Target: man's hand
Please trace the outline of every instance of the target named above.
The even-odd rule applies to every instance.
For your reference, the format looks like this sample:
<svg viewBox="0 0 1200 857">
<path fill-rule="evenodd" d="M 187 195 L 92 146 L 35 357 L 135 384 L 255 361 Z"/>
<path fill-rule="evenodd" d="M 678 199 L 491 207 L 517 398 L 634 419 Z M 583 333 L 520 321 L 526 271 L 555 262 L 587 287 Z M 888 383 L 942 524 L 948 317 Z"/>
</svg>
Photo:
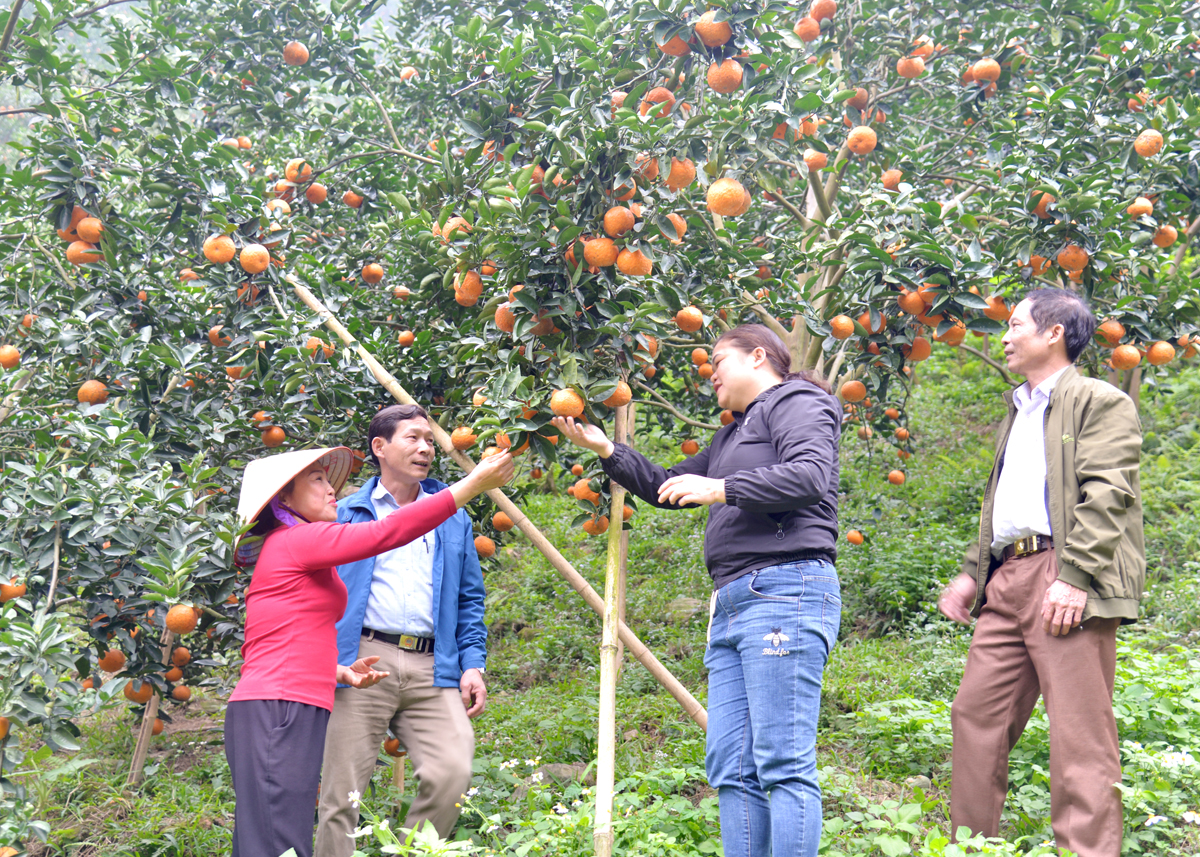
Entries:
<svg viewBox="0 0 1200 857">
<path fill-rule="evenodd" d="M 391 673 L 374 670 L 373 665 L 380 660 L 379 656 L 372 656 L 364 658 L 360 658 L 348 667 L 339 664 L 336 669 L 336 682 L 358 688 L 368 688 L 378 683 Z"/>
<path fill-rule="evenodd" d="M 460 680 L 460 689 L 463 702 L 468 717 L 473 719 L 483 712 L 486 705 L 487 693 L 482 673 L 479 669 L 473 668 L 465 671 Z"/>
<path fill-rule="evenodd" d="M 685 474 L 671 477 L 659 486 L 658 502 L 682 505 L 701 505 L 706 506 L 725 502 L 725 479 L 716 479 L 693 474 Z"/>
<path fill-rule="evenodd" d="M 968 574 L 962 573 L 943 590 L 938 602 L 938 607 L 941 613 L 953 621 L 962 624 L 970 624 L 972 620 L 970 611 L 976 597 L 977 585 L 975 579 Z"/>
<path fill-rule="evenodd" d="M 1066 635 L 1071 629 L 1080 624 L 1087 599 L 1087 592 L 1061 580 L 1055 580 L 1047 590 L 1043 603 L 1042 613 L 1044 630 L 1055 636 Z"/>
</svg>

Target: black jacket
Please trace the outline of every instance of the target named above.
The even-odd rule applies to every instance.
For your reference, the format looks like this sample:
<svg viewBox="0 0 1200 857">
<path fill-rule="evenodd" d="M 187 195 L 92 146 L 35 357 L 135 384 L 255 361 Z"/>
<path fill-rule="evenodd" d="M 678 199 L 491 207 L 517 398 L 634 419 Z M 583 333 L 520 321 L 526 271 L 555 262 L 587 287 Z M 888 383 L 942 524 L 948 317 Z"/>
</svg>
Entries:
<svg viewBox="0 0 1200 857">
<path fill-rule="evenodd" d="M 734 422 L 716 432 L 709 447 L 669 470 L 654 464 L 630 447 L 617 443 L 612 455 L 601 463 L 606 473 L 641 499 L 663 509 L 680 506 L 657 503 L 658 487 L 668 478 L 686 473 L 725 479 L 726 503 L 711 506 L 705 540 L 705 562 L 717 588 L 753 570 L 823 554 L 830 562 L 836 562 L 838 467 L 841 409 L 836 398 L 805 380 L 789 380 L 762 392 L 742 414 L 734 414 Z"/>
</svg>

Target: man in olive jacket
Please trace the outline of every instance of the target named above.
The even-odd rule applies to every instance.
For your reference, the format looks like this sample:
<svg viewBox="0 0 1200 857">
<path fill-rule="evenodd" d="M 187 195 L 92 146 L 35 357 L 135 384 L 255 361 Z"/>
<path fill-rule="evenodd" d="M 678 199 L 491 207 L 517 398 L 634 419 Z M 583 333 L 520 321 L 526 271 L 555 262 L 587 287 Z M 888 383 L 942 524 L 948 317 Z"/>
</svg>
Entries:
<svg viewBox="0 0 1200 857">
<path fill-rule="evenodd" d="M 1123 835 L 1118 736 L 1112 707 L 1117 627 L 1136 620 L 1146 571 L 1138 468 L 1142 430 L 1131 398 L 1106 382 L 1078 375 L 1073 364 L 1093 335 L 1097 321 L 1079 296 L 1061 289 L 1033 291 L 1015 307 L 1003 340 L 1009 369 L 1027 381 L 1005 396 L 1009 410 L 998 434 L 996 459 L 984 496 L 977 543 L 966 553 L 962 574 L 945 589 L 938 605 L 945 615 L 961 623 L 977 620 L 963 678 L 952 708 L 953 741 L 951 799 L 952 827 L 996 837 L 1008 787 L 1008 756 L 1022 732 L 1040 694 L 1045 700 L 1050 732 L 1051 813 L 1056 845 L 1084 857 L 1119 857 Z"/>
</svg>

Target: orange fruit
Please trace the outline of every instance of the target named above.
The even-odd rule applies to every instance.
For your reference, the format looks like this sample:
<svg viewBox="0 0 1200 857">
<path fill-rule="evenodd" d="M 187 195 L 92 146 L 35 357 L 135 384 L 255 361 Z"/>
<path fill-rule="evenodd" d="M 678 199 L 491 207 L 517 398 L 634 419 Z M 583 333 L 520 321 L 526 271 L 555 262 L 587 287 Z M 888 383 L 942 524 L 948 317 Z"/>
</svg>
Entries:
<svg viewBox="0 0 1200 857">
<path fill-rule="evenodd" d="M 660 86 L 651 89 L 644 97 L 639 108 L 640 115 L 645 116 L 655 104 L 664 105 L 654 114 L 655 118 L 664 118 L 668 116 L 675 103 L 675 96 L 670 90 Z"/>
<path fill-rule="evenodd" d="M 146 681 L 139 679 L 132 679 L 126 684 L 123 692 L 126 698 L 130 701 L 136 704 L 144 704 L 149 702 L 153 695 L 154 691 L 153 685 Z"/>
<path fill-rule="evenodd" d="M 494 556 L 496 549 L 495 543 L 491 538 L 481 535 L 474 538 L 474 546 L 479 557 L 486 559 Z"/>
<path fill-rule="evenodd" d="M 377 263 L 369 263 L 362 268 L 361 273 L 362 279 L 369 284 L 376 284 L 380 282 L 384 275 L 384 270 L 382 266 Z"/>
<path fill-rule="evenodd" d="M 883 172 L 881 176 L 882 185 L 887 190 L 896 190 L 904 175 L 901 170 L 892 168 Z"/>
<path fill-rule="evenodd" d="M 923 313 L 925 309 L 925 303 L 919 292 L 903 289 L 897 299 L 898 305 L 903 312 L 914 315 Z"/>
<path fill-rule="evenodd" d="M 690 457 L 696 455 L 699 451 L 700 447 L 697 441 L 693 439 L 688 439 L 683 442 L 680 447 L 682 453 Z"/>
<path fill-rule="evenodd" d="M 732 411 L 728 409 L 723 409 L 719 417 L 719 421 L 723 427 L 724 426 L 728 425 L 734 421 L 734 417 Z"/>
<path fill-rule="evenodd" d="M 162 733 L 165 727 L 164 722 L 159 718 L 155 718 L 152 725 L 152 735 L 156 736 Z"/>
<path fill-rule="evenodd" d="M 586 241 L 584 245 L 584 259 L 590 265 L 600 267 L 609 267 L 615 264 L 619 252 L 613 241 L 605 236 Z"/>
<path fill-rule="evenodd" d="M 728 21 L 716 22 L 715 17 L 718 10 L 710 9 L 702 15 L 695 25 L 695 31 L 702 43 L 708 47 L 718 47 L 727 43 L 732 36 L 732 30 Z"/>
<path fill-rule="evenodd" d="M 171 692 L 172 698 L 180 702 L 187 702 L 191 696 L 191 689 L 185 686 L 177 686 Z"/>
<path fill-rule="evenodd" d="M 971 69 L 973 78 L 977 82 L 985 81 L 989 83 L 997 81 L 1001 73 L 1001 68 L 999 63 L 995 59 L 989 58 L 983 58 L 974 63 Z"/>
<path fill-rule="evenodd" d="M 820 35 L 820 22 L 809 16 L 799 18 L 793 29 L 795 35 L 805 42 L 811 42 L 816 40 Z"/>
<path fill-rule="evenodd" d="M 613 393 L 602 402 L 606 406 L 612 408 L 620 407 L 628 404 L 632 399 L 632 392 L 630 386 L 623 380 L 619 380 Z"/>
<path fill-rule="evenodd" d="M 399 332 L 397 340 L 400 347 L 409 347 L 413 345 L 415 341 L 415 334 L 410 330 L 407 330 Z"/>
<path fill-rule="evenodd" d="M 243 135 L 237 138 L 238 146 L 240 149 L 247 150 L 251 149 L 253 146 L 252 140 L 248 137 Z"/>
<path fill-rule="evenodd" d="M 925 69 L 925 64 L 923 58 L 912 56 L 898 58 L 896 65 L 897 74 L 901 77 L 907 79 L 914 79 L 924 73 Z"/>
<path fill-rule="evenodd" d="M 634 171 L 635 175 L 648 181 L 654 180 L 659 175 L 659 164 L 657 159 L 645 153 L 641 153 L 636 156 L 634 164 Z"/>
<path fill-rule="evenodd" d="M 1121 370 L 1131 369 L 1137 366 L 1141 360 L 1141 354 L 1136 347 L 1129 345 L 1119 345 L 1114 348 L 1111 359 L 1114 369 Z"/>
<path fill-rule="evenodd" d="M 866 396 L 867 391 L 865 385 L 860 381 L 855 379 L 844 382 L 839 389 L 839 394 L 846 402 L 861 402 Z"/>
<path fill-rule="evenodd" d="M 705 363 L 697 367 L 697 373 L 701 379 L 707 380 L 711 378 L 715 371 L 713 367 L 710 363 Z"/>
<path fill-rule="evenodd" d="M 675 213 L 670 213 L 666 217 L 674 227 L 676 232 L 677 237 L 673 238 L 667 237 L 672 244 L 680 245 L 687 231 L 687 224 L 683 217 Z"/>
<path fill-rule="evenodd" d="M 453 448 L 459 451 L 464 451 L 474 446 L 477 440 L 477 436 L 469 426 L 459 426 L 452 431 L 451 438 Z"/>
<path fill-rule="evenodd" d="M 688 43 L 684 41 L 677 34 L 665 43 L 657 47 L 664 53 L 676 57 L 681 57 L 690 53 L 690 48 Z"/>
<path fill-rule="evenodd" d="M 550 409 L 555 416 L 573 417 L 577 418 L 583 415 L 585 404 L 583 398 L 571 388 L 554 391 L 550 400 Z"/>
<path fill-rule="evenodd" d="M 845 315 L 839 314 L 830 319 L 831 335 L 838 340 L 845 340 L 855 333 L 854 323 L 852 319 Z"/>
<path fill-rule="evenodd" d="M 731 57 L 721 62 L 714 62 L 709 66 L 706 77 L 709 86 L 715 91 L 722 94 L 729 94 L 738 90 L 741 86 L 743 78 L 743 68 L 737 60 Z"/>
<path fill-rule="evenodd" d="M 853 545 L 862 545 L 864 542 L 864 536 L 859 530 L 851 530 L 846 533 L 846 538 L 849 543 Z"/>
<path fill-rule="evenodd" d="M 1034 254 L 1031 259 L 1029 265 L 1034 276 L 1039 276 L 1047 270 L 1050 264 L 1049 258 Z"/>
<path fill-rule="evenodd" d="M 576 464 L 571 467 L 571 471 L 573 475 L 578 476 L 582 476 L 583 472 L 583 468 L 581 464 Z M 571 495 L 575 497 L 574 486 L 572 486 L 570 490 L 571 490 Z"/>
<path fill-rule="evenodd" d="M 305 348 L 308 352 L 310 357 L 316 358 L 317 349 L 321 350 L 326 358 L 330 357 L 336 352 L 336 347 L 331 343 L 325 343 L 315 336 L 311 336 L 306 340 Z"/>
<path fill-rule="evenodd" d="M 288 161 L 285 167 L 285 177 L 287 181 L 295 184 L 299 184 L 307 181 L 311 178 L 312 172 L 312 167 L 304 158 L 296 158 Z"/>
<path fill-rule="evenodd" d="M 729 178 L 722 178 L 713 182 L 710 186 L 707 193 L 707 206 L 710 211 L 721 216 L 735 216 L 744 201 L 745 188 L 737 180 Z"/>
<path fill-rule="evenodd" d="M 706 349 L 702 348 L 695 348 L 691 353 L 691 360 L 695 365 L 700 366 L 709 362 L 709 355 Z"/>
<path fill-rule="evenodd" d="M 1176 351 L 1174 347 L 1169 343 L 1165 341 L 1157 341 L 1147 350 L 1146 357 L 1148 362 L 1153 365 L 1161 365 L 1171 361 L 1175 357 Z"/>
<path fill-rule="evenodd" d="M 328 194 L 327 189 L 324 185 L 317 183 L 313 183 L 305 190 L 305 197 L 310 204 L 317 205 L 325 202 Z"/>
<path fill-rule="evenodd" d="M 1080 271 L 1087 266 L 1090 258 L 1087 252 L 1083 248 L 1078 245 L 1071 243 L 1062 248 L 1059 252 L 1056 257 L 1057 262 L 1060 266 L 1069 271 Z"/>
<path fill-rule="evenodd" d="M 398 286 L 393 289 L 393 297 L 399 300 L 406 300 L 411 296 L 412 292 L 405 286 Z"/>
<path fill-rule="evenodd" d="M 867 126 L 858 126 L 851 131 L 847 139 L 847 147 L 854 153 L 860 155 L 870 154 L 877 147 L 877 136 L 874 130 Z"/>
<path fill-rule="evenodd" d="M 292 66 L 300 66 L 306 64 L 309 59 L 309 52 L 305 45 L 297 41 L 290 41 L 285 46 L 283 52 L 283 57 L 286 64 Z"/>
<path fill-rule="evenodd" d="M 181 646 L 175 648 L 173 652 L 171 661 L 174 666 L 181 667 L 185 666 L 190 663 L 191 657 L 190 651 L 186 648 Z"/>
<path fill-rule="evenodd" d="M 348 189 L 343 195 L 342 199 L 344 203 L 351 207 L 356 209 L 360 208 L 363 203 L 364 199 L 362 196 Z"/>
<path fill-rule="evenodd" d="M 0 583 L 0 604 L 14 599 L 24 597 L 27 591 L 27 586 L 23 583 L 17 583 L 17 577 L 11 577 L 9 583 Z"/>
<path fill-rule="evenodd" d="M 292 210 L 290 205 L 285 199 L 271 199 L 265 205 L 265 209 L 269 217 L 274 219 L 278 219 L 291 214 Z"/>
<path fill-rule="evenodd" d="M 873 430 L 868 426 L 862 426 L 857 429 L 857 436 L 863 440 L 869 440 L 873 435 Z"/>
<path fill-rule="evenodd" d="M 105 402 L 108 397 L 108 392 L 104 383 L 98 380 L 88 380 L 81 385 L 77 392 L 77 398 L 79 402 L 90 404 L 99 404 Z"/>
<path fill-rule="evenodd" d="M 180 681 L 183 677 L 183 671 L 179 667 L 175 666 L 163 673 L 164 680 L 173 683 Z"/>
<path fill-rule="evenodd" d="M 126 657 L 124 653 L 117 649 L 109 649 L 97 662 L 97 666 L 101 671 L 111 673 L 116 673 L 124 668 L 126 661 Z"/>
<path fill-rule="evenodd" d="M 1047 206 L 1054 203 L 1056 199 L 1052 194 L 1042 192 L 1039 197 L 1039 192 L 1035 190 L 1031 192 L 1031 196 L 1038 197 L 1036 204 L 1032 211 L 1037 216 L 1042 219 L 1048 219 L 1052 216 L 1047 212 Z"/>
<path fill-rule="evenodd" d="M 933 55 L 936 49 L 934 44 L 928 36 L 923 36 L 914 41 L 911 55 L 926 59 Z"/>
<path fill-rule="evenodd" d="M 401 747 L 400 739 L 392 737 L 385 740 L 383 744 L 384 751 L 391 757 L 400 758 L 404 757 L 407 753 Z"/>
<path fill-rule="evenodd" d="M 683 331 L 689 333 L 693 333 L 700 330 L 703 325 L 703 316 L 700 310 L 694 306 L 687 306 L 675 314 L 675 321 L 678 327 Z"/>
<path fill-rule="evenodd" d="M 12 369 L 19 365 L 21 356 L 19 351 L 12 345 L 0 346 L 0 365 L 5 369 Z"/>
<path fill-rule="evenodd" d="M 605 213 L 603 220 L 604 231 L 611 237 L 619 237 L 632 229 L 635 223 L 634 217 L 630 209 L 623 206 L 614 206 Z"/>
<path fill-rule="evenodd" d="M 696 177 L 696 168 L 690 159 L 679 160 L 672 157 L 670 169 L 664 181 L 667 188 L 673 192 L 677 192 L 693 183 Z"/>
<path fill-rule="evenodd" d="M 262 244 L 252 243 L 246 245 L 242 250 L 239 256 L 239 263 L 246 272 L 253 275 L 266 270 L 270 263 L 270 253 Z"/>
<path fill-rule="evenodd" d="M 582 528 L 588 535 L 599 535 L 607 532 L 609 525 L 609 518 L 605 515 L 598 518 L 593 518 L 583 523 Z"/>
<path fill-rule="evenodd" d="M 264 446 L 268 448 L 273 448 L 281 446 L 286 439 L 287 435 L 283 428 L 276 426 L 271 426 L 261 432 L 261 440 Z"/>
<path fill-rule="evenodd" d="M 1132 204 L 1129 205 L 1126 210 L 1133 220 L 1139 217 L 1152 215 L 1154 207 L 1152 202 L 1144 197 L 1137 197 Z"/>
<path fill-rule="evenodd" d="M 887 479 L 893 485 L 903 485 L 906 479 L 904 472 L 897 470 L 893 470 L 889 472 Z"/>
<path fill-rule="evenodd" d="M 1101 345 L 1108 348 L 1115 348 L 1126 333 L 1124 326 L 1118 321 L 1114 319 L 1108 319 L 1099 325 L 1095 334 Z"/>
<path fill-rule="evenodd" d="M 647 276 L 651 274 L 653 266 L 651 260 L 640 250 L 623 249 L 619 252 L 616 264 L 619 271 L 628 276 Z"/>
<path fill-rule="evenodd" d="M 818 171 L 823 169 L 827 166 L 828 158 L 825 153 L 810 148 L 805 150 L 803 157 L 804 162 L 810 171 Z"/>
<path fill-rule="evenodd" d="M 80 220 L 76 228 L 78 236 L 82 240 L 94 244 L 98 243 L 104 230 L 103 224 L 99 219 L 92 217 L 87 217 Z"/>
<path fill-rule="evenodd" d="M 858 324 L 873 334 L 881 333 L 886 328 L 888 319 L 885 315 L 879 313 L 879 321 L 877 325 L 873 327 L 871 323 L 871 312 L 863 312 L 857 319 Z"/>
<path fill-rule="evenodd" d="M 923 337 L 918 336 L 910 345 L 902 345 L 901 350 L 905 357 L 912 362 L 919 362 L 925 360 L 930 356 L 932 347 L 929 341 Z"/>
<path fill-rule="evenodd" d="M 191 606 L 182 604 L 175 604 L 167 612 L 165 621 L 167 629 L 177 634 L 181 635 L 189 633 L 195 629 L 198 619 L 196 613 Z"/>
<path fill-rule="evenodd" d="M 404 66 L 400 73 L 400 80 L 407 81 L 413 79 L 419 76 L 418 70 L 412 66 Z"/>
<path fill-rule="evenodd" d="M 989 306 L 984 310 L 984 314 L 987 318 L 998 321 L 1007 321 L 1013 311 L 1008 307 L 1003 298 L 997 295 L 992 295 L 985 299 Z"/>
<path fill-rule="evenodd" d="M 501 511 L 496 513 L 492 519 L 492 524 L 495 529 L 500 532 L 506 532 L 513 529 L 514 523 L 510 517 L 505 513 Z"/>
<path fill-rule="evenodd" d="M 810 8 L 809 16 L 818 21 L 828 20 L 832 20 L 836 13 L 837 7 L 835 0 L 814 0 Z"/>
<path fill-rule="evenodd" d="M 1177 229 L 1173 226 L 1169 224 L 1164 224 L 1157 229 L 1153 238 L 1153 244 L 1157 247 L 1165 249 L 1171 246 L 1176 242 L 1178 235 Z"/>
<path fill-rule="evenodd" d="M 229 345 L 232 339 L 220 332 L 224 329 L 222 325 L 217 325 L 210 329 L 208 333 L 208 339 L 211 345 L 219 347 Z"/>
<path fill-rule="evenodd" d="M 26 313 L 23 317 L 20 326 L 27 330 L 32 328 L 33 324 L 36 319 L 35 315 Z M 27 334 L 21 333 L 22 337 Z"/>
<path fill-rule="evenodd" d="M 1156 130 L 1152 129 L 1148 129 L 1139 134 L 1134 143 L 1134 149 L 1139 156 L 1146 158 L 1152 157 L 1160 152 L 1164 144 L 1164 139 L 1162 134 Z"/>
<path fill-rule="evenodd" d="M 205 240 L 202 248 L 204 255 L 208 261 L 214 264 L 225 264 L 232 260 L 236 252 L 236 248 L 232 239 L 227 235 L 211 235 Z"/>
<path fill-rule="evenodd" d="M 516 319 L 511 307 L 510 302 L 505 302 L 498 306 L 494 315 L 494 322 L 497 328 L 508 333 L 514 333 Z"/>
<path fill-rule="evenodd" d="M 67 247 L 66 254 L 67 261 L 76 266 L 86 264 L 97 263 L 102 260 L 102 256 L 94 245 L 85 241 L 74 241 Z"/>
</svg>

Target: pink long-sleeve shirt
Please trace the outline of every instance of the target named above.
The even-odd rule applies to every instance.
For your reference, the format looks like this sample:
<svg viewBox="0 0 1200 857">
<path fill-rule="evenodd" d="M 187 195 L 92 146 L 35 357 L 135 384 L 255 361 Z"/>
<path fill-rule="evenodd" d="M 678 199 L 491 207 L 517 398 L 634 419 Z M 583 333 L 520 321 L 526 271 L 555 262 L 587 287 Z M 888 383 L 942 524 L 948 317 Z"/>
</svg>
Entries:
<svg viewBox="0 0 1200 857">
<path fill-rule="evenodd" d="M 335 566 L 369 558 L 407 543 L 436 528 L 457 511 L 451 491 L 443 491 L 405 507 L 378 521 L 350 524 L 318 522 L 276 528 L 265 538 L 246 597 L 246 618 L 241 677 L 229 701 L 266 699 L 294 701 L 332 710 L 336 682 L 337 652 L 335 624 L 345 610 L 348 594 Z"/>
</svg>

